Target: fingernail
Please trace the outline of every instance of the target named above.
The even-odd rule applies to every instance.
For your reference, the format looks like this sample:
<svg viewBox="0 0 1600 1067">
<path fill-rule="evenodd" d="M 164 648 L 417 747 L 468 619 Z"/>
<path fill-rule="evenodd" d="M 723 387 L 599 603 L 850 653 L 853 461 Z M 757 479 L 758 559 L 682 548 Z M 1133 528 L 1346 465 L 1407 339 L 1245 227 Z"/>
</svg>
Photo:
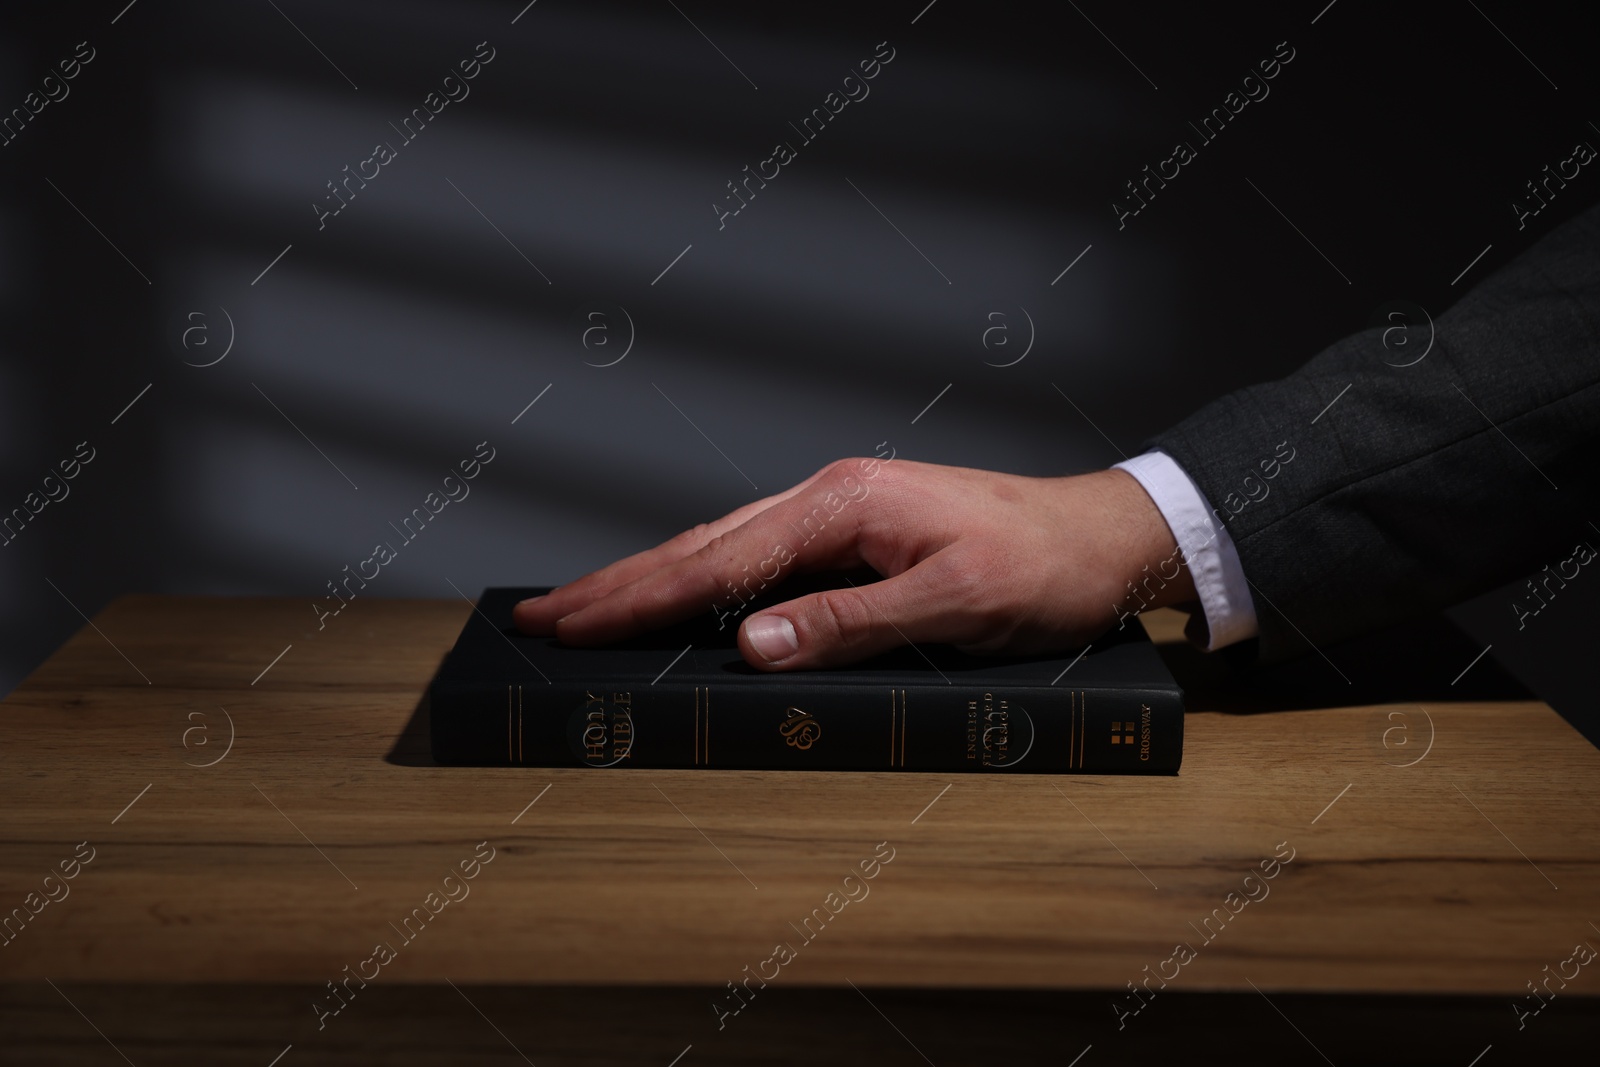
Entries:
<svg viewBox="0 0 1600 1067">
<path fill-rule="evenodd" d="M 526 608 L 537 603 L 545 598 L 545 594 L 529 598 L 520 601 L 515 607 L 519 609 Z"/>
<path fill-rule="evenodd" d="M 796 632 L 790 621 L 781 615 L 755 616 L 746 623 L 746 635 L 751 645 L 760 656 L 770 663 L 785 659 L 798 651 Z"/>
</svg>

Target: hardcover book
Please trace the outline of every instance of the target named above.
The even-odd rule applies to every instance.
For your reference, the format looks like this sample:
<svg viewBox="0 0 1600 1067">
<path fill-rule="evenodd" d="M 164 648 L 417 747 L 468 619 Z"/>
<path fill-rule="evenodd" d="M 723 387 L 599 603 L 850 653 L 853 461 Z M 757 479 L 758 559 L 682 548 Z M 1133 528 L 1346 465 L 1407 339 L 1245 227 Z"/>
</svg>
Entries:
<svg viewBox="0 0 1600 1067">
<path fill-rule="evenodd" d="M 794 597 L 804 582 L 793 578 L 779 595 L 752 601 L 734 618 L 716 612 L 624 642 L 594 649 L 563 646 L 556 638 L 523 636 L 512 624 L 513 605 L 548 588 L 493 588 L 486 590 L 429 688 L 432 755 L 440 764 L 790 770 L 1063 773 L 1177 773 L 1181 761 L 1184 697 L 1140 625 L 1132 624 L 1099 638 L 1086 650 L 1048 657 L 1004 658 L 965 654 L 948 645 L 918 643 L 842 668 L 768 673 L 746 665 L 736 645 L 737 621 L 762 607 Z"/>
</svg>

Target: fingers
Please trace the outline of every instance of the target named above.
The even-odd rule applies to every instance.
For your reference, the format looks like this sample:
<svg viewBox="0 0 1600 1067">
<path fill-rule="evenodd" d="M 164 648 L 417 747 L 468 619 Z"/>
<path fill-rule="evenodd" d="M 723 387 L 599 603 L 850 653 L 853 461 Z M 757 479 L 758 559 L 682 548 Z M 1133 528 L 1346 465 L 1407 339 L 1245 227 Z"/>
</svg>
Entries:
<svg viewBox="0 0 1600 1067">
<path fill-rule="evenodd" d="M 547 595 L 523 601 L 513 609 L 513 623 L 523 632 L 534 635 L 553 635 L 557 620 L 581 609 L 621 587 L 691 555 L 719 536 L 737 528 L 774 505 L 806 489 L 827 471 L 826 466 L 807 479 L 784 491 L 749 503 L 712 522 L 696 526 L 653 548 L 622 559 L 557 588 Z"/>
<path fill-rule="evenodd" d="M 801 495 L 793 492 L 745 522 L 709 539 L 692 553 L 615 588 L 574 611 L 559 617 L 555 632 L 563 643 L 578 645 L 605 644 L 734 604 L 735 597 L 745 601 L 801 567 L 837 566 L 861 561 L 857 549 L 857 534 L 865 513 L 865 505 L 849 506 L 850 498 L 833 489 L 834 482 L 845 483 L 846 475 L 818 484 L 815 478 L 804 487 L 814 489 Z M 862 500 L 868 495 L 859 482 L 850 481 Z M 836 463 L 823 472 L 842 470 Z"/>
<path fill-rule="evenodd" d="M 997 627 L 1004 628 L 998 613 L 984 610 L 978 602 L 982 594 L 959 578 L 951 581 L 951 567 L 942 551 L 899 575 L 872 583 L 821 592 L 776 605 L 745 620 L 737 641 L 746 661 L 756 667 L 772 671 L 840 666 L 915 642 L 958 642 L 997 636 Z"/>
</svg>

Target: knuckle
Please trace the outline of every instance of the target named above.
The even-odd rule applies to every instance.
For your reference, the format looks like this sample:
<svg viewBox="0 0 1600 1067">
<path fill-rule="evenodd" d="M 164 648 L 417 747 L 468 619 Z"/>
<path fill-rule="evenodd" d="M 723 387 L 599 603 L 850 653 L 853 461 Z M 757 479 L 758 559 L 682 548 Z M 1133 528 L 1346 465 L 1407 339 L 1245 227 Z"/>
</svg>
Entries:
<svg viewBox="0 0 1600 1067">
<path fill-rule="evenodd" d="M 730 551 L 731 547 L 727 533 L 707 537 L 699 550 L 700 554 L 706 559 L 717 562 L 726 562 L 731 555 Z"/>
<path fill-rule="evenodd" d="M 840 458 L 831 461 L 818 470 L 817 474 L 832 477 L 844 473 L 854 461 L 848 458 Z"/>
<path fill-rule="evenodd" d="M 677 535 L 673 540 L 679 544 L 692 546 L 704 544 L 712 539 L 711 530 L 711 523 L 701 522 Z"/>
<path fill-rule="evenodd" d="M 852 460 L 852 466 L 878 485 L 895 484 L 904 476 L 903 462 L 898 464 L 876 457 L 866 457 L 858 460 Z"/>
<path fill-rule="evenodd" d="M 860 481 L 866 476 L 865 472 L 870 469 L 870 465 L 882 461 L 860 457 L 845 457 L 833 461 L 821 469 L 818 473 L 825 476 L 830 483 L 837 484 L 848 478 L 854 481 Z M 888 468 L 880 466 L 872 476 L 872 480 L 878 479 Z"/>
<path fill-rule="evenodd" d="M 851 644 L 870 637 L 873 623 L 871 610 L 859 594 L 852 590 L 828 590 L 817 595 L 812 622 L 824 631 L 824 635 L 843 645 Z"/>
<path fill-rule="evenodd" d="M 834 488 L 838 486 L 843 477 L 849 474 L 851 461 L 847 459 L 836 459 L 821 467 L 814 477 L 817 489 Z"/>
</svg>

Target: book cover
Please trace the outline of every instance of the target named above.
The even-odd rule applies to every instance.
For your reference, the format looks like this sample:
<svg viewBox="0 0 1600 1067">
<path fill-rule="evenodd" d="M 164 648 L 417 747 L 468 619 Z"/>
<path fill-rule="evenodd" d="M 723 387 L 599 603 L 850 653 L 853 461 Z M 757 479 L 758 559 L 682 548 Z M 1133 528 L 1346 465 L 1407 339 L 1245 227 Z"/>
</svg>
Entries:
<svg viewBox="0 0 1600 1067">
<path fill-rule="evenodd" d="M 523 636 L 510 621 L 513 605 L 548 588 L 491 588 L 485 591 L 429 689 L 432 754 L 440 764 L 792 770 L 1065 773 L 1177 773 L 1182 751 L 1184 696 L 1138 624 L 1104 635 L 1084 651 L 1049 657 L 1007 658 L 971 655 L 939 643 L 907 646 L 848 667 L 769 673 L 746 665 L 736 646 L 737 619 L 719 620 L 715 612 L 615 645 L 591 648 L 564 647 L 556 638 Z M 797 595 L 795 584 L 785 583 L 783 595 L 750 604 L 739 617 Z"/>
</svg>

